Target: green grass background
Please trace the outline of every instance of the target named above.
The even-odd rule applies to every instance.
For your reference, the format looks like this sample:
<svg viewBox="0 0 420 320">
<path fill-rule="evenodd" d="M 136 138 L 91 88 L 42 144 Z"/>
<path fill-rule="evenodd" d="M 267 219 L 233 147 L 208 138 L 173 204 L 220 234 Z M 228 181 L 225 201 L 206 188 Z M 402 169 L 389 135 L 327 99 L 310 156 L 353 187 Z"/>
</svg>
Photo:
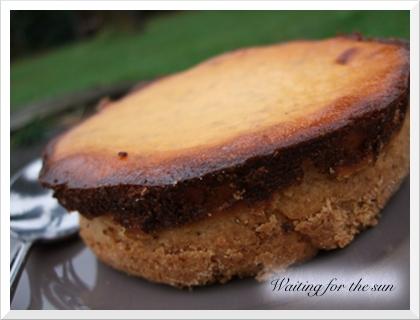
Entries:
<svg viewBox="0 0 420 320">
<path fill-rule="evenodd" d="M 45 53 L 19 60 L 12 64 L 11 73 L 11 98 L 12 110 L 16 110 L 29 103 L 96 86 L 131 80 L 145 80 L 184 69 L 208 57 L 234 48 L 271 43 L 298 38 L 308 39 L 329 37 L 341 33 L 359 32 L 368 37 L 388 37 L 409 38 L 409 11 L 201 11 L 176 13 L 160 16 L 150 21 L 142 32 L 107 31 L 87 41 L 64 46 Z"/>
</svg>

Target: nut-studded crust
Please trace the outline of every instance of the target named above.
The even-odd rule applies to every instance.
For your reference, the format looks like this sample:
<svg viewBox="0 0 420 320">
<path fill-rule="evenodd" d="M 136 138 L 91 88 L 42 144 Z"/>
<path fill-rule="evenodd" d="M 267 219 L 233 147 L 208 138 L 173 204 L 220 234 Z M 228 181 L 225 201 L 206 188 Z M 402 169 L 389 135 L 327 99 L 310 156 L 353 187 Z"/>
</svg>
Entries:
<svg viewBox="0 0 420 320">
<path fill-rule="evenodd" d="M 46 149 L 40 180 L 43 185 L 54 190 L 54 194 L 63 206 L 70 210 L 76 210 L 90 218 L 110 212 L 118 222 L 128 228 L 139 228 L 147 232 L 163 228 L 172 227 L 196 220 L 231 206 L 238 201 L 256 201 L 268 198 L 274 190 L 298 183 L 302 178 L 304 162 L 311 161 L 320 171 L 332 176 L 345 175 L 375 160 L 382 148 L 400 128 L 405 117 L 409 96 L 409 52 L 406 44 L 397 41 L 365 40 L 358 38 L 346 38 L 349 45 L 332 63 L 345 66 L 355 53 L 353 46 L 359 42 L 376 44 L 383 43 L 386 49 L 379 59 L 390 59 L 389 76 L 390 81 L 384 81 L 375 74 L 368 75 L 375 79 L 378 91 L 359 97 L 344 95 L 324 108 L 312 118 L 308 115 L 309 126 L 282 124 L 281 128 L 273 125 L 257 133 L 253 132 L 233 138 L 222 144 L 189 150 L 170 159 L 162 159 L 158 162 L 143 162 L 120 149 L 117 157 L 90 150 L 71 154 L 59 159 L 57 155 L 57 147 L 68 133 L 52 142 Z M 237 51 L 203 63 L 208 65 L 242 52 Z M 334 45 L 334 41 L 342 41 L 343 37 L 329 40 L 328 45 Z M 145 88 L 159 85 L 160 80 Z M 376 62 L 373 56 L 371 64 Z"/>
</svg>

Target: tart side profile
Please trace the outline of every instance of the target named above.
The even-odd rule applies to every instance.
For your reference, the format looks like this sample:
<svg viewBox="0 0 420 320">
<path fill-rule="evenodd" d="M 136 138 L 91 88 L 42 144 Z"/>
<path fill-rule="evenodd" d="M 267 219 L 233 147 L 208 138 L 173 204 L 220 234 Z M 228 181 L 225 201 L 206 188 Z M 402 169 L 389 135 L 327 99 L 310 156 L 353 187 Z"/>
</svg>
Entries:
<svg viewBox="0 0 420 320">
<path fill-rule="evenodd" d="M 81 216 L 81 237 L 102 261 L 129 274 L 143 277 L 149 280 L 182 287 L 201 285 L 216 282 L 225 282 L 234 277 L 255 276 L 260 279 L 267 278 L 272 272 L 312 257 L 321 249 L 326 250 L 344 247 L 349 244 L 357 233 L 366 228 L 376 225 L 380 211 L 398 188 L 409 170 L 409 118 L 407 117 L 402 129 L 381 152 L 376 162 L 339 179 L 333 179 L 321 173 L 311 165 L 305 166 L 303 179 L 300 184 L 275 191 L 270 199 L 249 205 L 242 202 L 202 220 L 175 228 L 169 228 L 151 233 L 124 228 L 121 224 L 115 222 L 112 214 L 89 219 Z"/>
<path fill-rule="evenodd" d="M 372 165 L 402 125 L 408 106 L 409 54 L 407 47 L 398 43 L 341 37 L 319 41 L 299 41 L 264 47 L 239 50 L 209 60 L 189 70 L 162 79 L 112 104 L 52 142 L 44 153 L 44 164 L 40 177 L 42 184 L 53 189 L 60 203 L 70 210 L 77 210 L 88 218 L 110 215 L 124 227 L 151 232 L 200 220 L 244 202 L 250 205 L 269 199 L 276 190 L 300 184 L 305 175 L 304 166 L 309 161 L 324 177 L 337 178 L 348 175 L 364 166 Z"/>
</svg>

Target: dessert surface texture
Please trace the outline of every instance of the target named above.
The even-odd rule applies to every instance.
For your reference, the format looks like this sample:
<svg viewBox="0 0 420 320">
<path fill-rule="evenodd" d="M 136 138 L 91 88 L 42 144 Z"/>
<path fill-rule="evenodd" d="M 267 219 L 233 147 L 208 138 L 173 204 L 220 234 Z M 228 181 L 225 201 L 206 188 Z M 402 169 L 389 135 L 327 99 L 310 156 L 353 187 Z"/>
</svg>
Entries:
<svg viewBox="0 0 420 320">
<path fill-rule="evenodd" d="M 226 281 L 235 276 L 263 276 L 274 270 L 313 257 L 318 250 L 340 248 L 348 245 L 360 230 L 376 224 L 380 211 L 409 172 L 409 53 L 408 44 L 392 40 L 369 40 L 354 36 L 314 41 L 296 41 L 268 46 L 236 50 L 211 59 L 183 72 L 159 79 L 117 101 L 112 102 L 74 128 L 52 141 L 46 149 L 40 179 L 43 185 L 53 189 L 55 197 L 69 210 L 78 210 L 81 215 L 81 237 L 100 259 L 120 270 L 152 280 L 178 286 L 190 286 Z"/>
</svg>

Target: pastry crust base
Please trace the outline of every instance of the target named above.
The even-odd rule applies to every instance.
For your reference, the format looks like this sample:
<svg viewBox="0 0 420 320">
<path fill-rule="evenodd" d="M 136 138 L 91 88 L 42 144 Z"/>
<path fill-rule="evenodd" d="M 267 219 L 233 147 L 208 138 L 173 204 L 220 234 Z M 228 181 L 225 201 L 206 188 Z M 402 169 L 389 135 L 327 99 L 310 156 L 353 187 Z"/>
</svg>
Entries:
<svg viewBox="0 0 420 320">
<path fill-rule="evenodd" d="M 306 165 L 304 177 L 300 183 L 274 193 L 270 199 L 252 205 L 239 201 L 235 206 L 214 214 L 208 213 L 209 217 L 180 227 L 166 229 L 152 233 L 146 233 L 140 230 L 128 230 L 113 220 L 112 215 L 105 215 L 89 220 L 81 215 L 81 236 L 85 242 L 101 260 L 119 270 L 157 282 L 178 286 L 194 286 L 217 282 L 225 282 L 234 277 L 256 276 L 260 277 L 277 268 L 284 268 L 294 263 L 305 260 L 315 255 L 319 249 L 341 248 L 349 244 L 357 233 L 363 229 L 377 224 L 379 213 L 407 175 L 409 170 L 409 118 L 407 115 L 403 128 L 381 152 L 376 162 L 362 167 L 349 169 L 349 175 L 340 174 L 338 179 L 321 173 L 310 165 Z"/>
</svg>

